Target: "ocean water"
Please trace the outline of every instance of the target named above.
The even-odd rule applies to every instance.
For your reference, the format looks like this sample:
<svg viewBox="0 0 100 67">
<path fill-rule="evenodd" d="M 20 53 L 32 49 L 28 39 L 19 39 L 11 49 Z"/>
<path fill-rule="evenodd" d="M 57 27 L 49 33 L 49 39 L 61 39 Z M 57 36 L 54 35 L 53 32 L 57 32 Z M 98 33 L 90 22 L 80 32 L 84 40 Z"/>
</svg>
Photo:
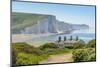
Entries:
<svg viewBox="0 0 100 67">
<path fill-rule="evenodd" d="M 70 38 L 71 35 L 73 39 L 76 39 L 77 35 L 79 39 L 84 41 L 87 42 L 93 39 L 95 39 L 95 33 L 74 33 L 70 34 L 62 34 L 54 36 L 54 39 L 57 40 L 60 35 L 62 37 L 62 41 L 65 35 L 67 38 L 67 39 L 71 39 Z"/>
<path fill-rule="evenodd" d="M 35 34 L 26 34 L 28 35 L 22 34 L 23 35 L 20 34 L 16 35 L 12 35 L 12 42 L 25 42 L 30 44 L 31 45 L 35 45 L 36 46 L 45 44 L 45 43 L 58 41 L 59 35 L 62 39 L 63 41 L 65 36 L 66 36 L 67 40 L 71 38 L 70 37 L 71 35 L 73 39 L 76 39 L 76 36 L 78 36 L 78 38 L 84 41 L 86 42 L 84 43 L 88 43 L 90 40 L 95 39 L 95 32 L 90 32 L 90 29 L 86 29 L 84 30 L 78 30 L 71 32 L 73 33 L 67 34 L 66 33 L 60 34 L 50 34 L 52 35 L 46 34 L 40 34 L 42 35 L 37 34 L 33 35 Z"/>
<path fill-rule="evenodd" d="M 84 33 L 80 32 L 82 33 L 74 32 L 76 33 L 66 34 L 67 33 L 63 34 L 56 34 L 47 36 L 43 36 L 35 38 L 30 39 L 32 40 L 26 41 L 31 44 L 37 44 L 35 45 L 42 44 L 49 42 L 54 42 L 58 40 L 59 36 L 60 36 L 63 41 L 65 36 L 66 36 L 67 40 L 71 38 L 70 37 L 71 35 L 73 39 L 77 39 L 76 38 L 77 35 L 79 39 L 85 41 L 83 42 L 88 43 L 90 40 L 95 39 L 95 33 Z"/>
<path fill-rule="evenodd" d="M 55 34 L 54 39 L 56 39 L 60 36 L 61 36 L 63 41 L 64 36 L 66 36 L 68 40 L 69 39 L 71 35 L 73 39 L 76 39 L 77 35 L 78 37 L 78 38 L 86 42 L 86 43 L 93 39 L 95 39 L 96 34 L 95 33 L 95 28 L 88 28 L 90 29 L 86 29 L 76 30 L 69 34 L 62 34 L 56 35 Z"/>
</svg>

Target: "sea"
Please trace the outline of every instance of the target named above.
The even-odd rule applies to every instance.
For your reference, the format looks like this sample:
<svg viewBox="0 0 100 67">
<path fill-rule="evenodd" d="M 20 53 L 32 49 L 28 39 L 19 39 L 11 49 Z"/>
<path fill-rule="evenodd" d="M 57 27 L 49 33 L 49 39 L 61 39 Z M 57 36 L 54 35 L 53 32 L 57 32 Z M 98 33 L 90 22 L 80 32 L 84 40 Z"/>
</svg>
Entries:
<svg viewBox="0 0 100 67">
<path fill-rule="evenodd" d="M 95 36 L 96 38 L 96 33 L 94 32 L 89 32 L 92 30 L 88 29 L 82 29 L 84 30 L 79 30 L 73 31 L 73 32 L 68 34 L 64 33 L 56 34 L 49 35 L 36 37 L 34 39 L 34 37 L 29 40 L 26 41 L 27 43 L 37 45 L 44 44 L 50 42 L 54 42 L 58 40 L 58 39 L 60 35 L 62 42 L 64 39 L 65 36 L 68 41 L 72 35 L 72 39 L 75 40 L 78 35 L 78 39 L 82 40 L 86 43 L 87 43 L 91 40 L 96 39 Z"/>
</svg>

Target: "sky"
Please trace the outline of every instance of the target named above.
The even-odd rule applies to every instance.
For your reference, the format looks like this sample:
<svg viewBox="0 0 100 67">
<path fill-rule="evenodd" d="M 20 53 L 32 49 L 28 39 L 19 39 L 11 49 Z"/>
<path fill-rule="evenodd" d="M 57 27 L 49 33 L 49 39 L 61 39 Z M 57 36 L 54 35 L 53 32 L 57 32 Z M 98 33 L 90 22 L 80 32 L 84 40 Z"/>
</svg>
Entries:
<svg viewBox="0 0 100 67">
<path fill-rule="evenodd" d="M 90 26 L 91 28 L 95 29 L 95 6 L 85 6 L 75 5 L 71 5 L 65 4 L 67 5 L 63 4 L 54 4 L 48 3 L 50 4 L 46 3 L 39 3 L 25 2 L 12 2 L 12 12 L 20 12 L 29 13 L 44 14 L 55 15 L 57 20 L 62 21 L 69 23 L 76 24 L 86 24 Z"/>
</svg>

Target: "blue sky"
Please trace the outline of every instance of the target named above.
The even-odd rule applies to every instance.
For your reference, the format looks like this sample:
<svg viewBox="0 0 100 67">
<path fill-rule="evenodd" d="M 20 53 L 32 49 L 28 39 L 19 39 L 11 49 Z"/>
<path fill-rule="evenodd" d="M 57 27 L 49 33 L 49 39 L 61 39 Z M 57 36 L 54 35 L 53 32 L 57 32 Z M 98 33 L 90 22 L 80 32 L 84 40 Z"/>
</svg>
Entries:
<svg viewBox="0 0 100 67">
<path fill-rule="evenodd" d="M 46 14 L 55 15 L 57 19 L 58 20 L 63 21 L 68 23 L 77 24 L 86 24 L 93 28 L 94 30 L 95 28 L 95 6 L 84 6 L 70 5 L 56 4 L 52 4 L 40 3 L 36 3 L 22 2 L 12 2 L 12 11 L 14 12 L 18 12 L 33 13 Z"/>
</svg>

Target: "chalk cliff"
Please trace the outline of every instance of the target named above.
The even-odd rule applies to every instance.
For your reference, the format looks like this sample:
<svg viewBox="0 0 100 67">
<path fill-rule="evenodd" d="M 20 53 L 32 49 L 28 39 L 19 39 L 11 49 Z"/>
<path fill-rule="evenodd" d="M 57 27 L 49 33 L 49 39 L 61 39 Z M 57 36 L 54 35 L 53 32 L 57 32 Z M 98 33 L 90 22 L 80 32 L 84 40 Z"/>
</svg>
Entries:
<svg viewBox="0 0 100 67">
<path fill-rule="evenodd" d="M 24 13 L 13 12 L 12 15 L 12 23 L 11 21 L 12 25 L 11 30 L 13 34 L 38 34 L 53 33 L 68 33 L 74 30 L 82 29 L 86 29 L 90 27 L 89 26 L 84 24 L 72 24 L 60 21 L 55 18 L 57 17 L 52 15 L 38 14 Z"/>
</svg>

